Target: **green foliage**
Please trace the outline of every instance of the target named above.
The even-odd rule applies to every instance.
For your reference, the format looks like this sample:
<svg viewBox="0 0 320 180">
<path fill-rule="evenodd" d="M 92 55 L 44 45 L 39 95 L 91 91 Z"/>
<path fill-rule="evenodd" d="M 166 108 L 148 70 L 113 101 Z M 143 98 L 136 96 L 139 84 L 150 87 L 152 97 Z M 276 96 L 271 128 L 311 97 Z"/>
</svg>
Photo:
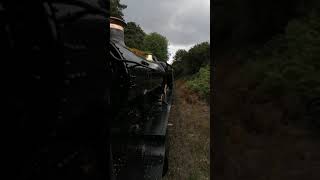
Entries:
<svg viewBox="0 0 320 180">
<path fill-rule="evenodd" d="M 156 56 L 159 60 L 163 61 L 167 61 L 168 59 L 168 42 L 167 38 L 155 32 L 148 34 L 146 34 L 140 26 L 134 22 L 128 22 L 124 32 L 125 34 L 125 43 L 128 47 L 140 50 L 141 51 L 147 52 L 152 54 Z"/>
<path fill-rule="evenodd" d="M 198 93 L 199 93 L 200 96 L 208 100 L 209 100 L 210 92 L 210 67 L 211 66 L 207 65 L 204 67 L 200 68 L 199 72 L 193 75 L 193 77 L 188 81 L 187 82 L 187 86 L 192 90 Z"/>
<path fill-rule="evenodd" d="M 253 88 L 257 97 L 267 97 L 270 99 L 276 99 L 282 102 L 283 106 L 293 112 L 299 109 L 305 109 L 305 104 L 311 99 L 320 97 L 320 29 L 320 15 L 315 12 L 311 12 L 308 16 L 290 21 L 287 26 L 284 34 L 276 36 L 264 46 L 261 50 L 256 52 L 256 56 L 246 64 L 242 72 L 249 83 L 246 85 Z M 292 101 L 298 99 L 296 106 L 292 106 Z"/>
<path fill-rule="evenodd" d="M 175 77 L 178 77 L 182 75 L 184 66 L 184 62 L 183 60 L 188 53 L 187 51 L 183 49 L 178 49 L 180 50 L 177 50 L 175 55 L 173 59 L 173 64 L 172 64 L 175 71 L 174 72 Z"/>
<path fill-rule="evenodd" d="M 143 41 L 146 35 L 146 34 L 139 25 L 138 25 L 134 22 L 128 22 L 124 32 L 125 36 L 125 43 L 128 47 L 133 48 L 139 49 L 142 50 L 144 49 L 143 45 Z"/>
<path fill-rule="evenodd" d="M 174 61 L 174 63 L 172 65 L 174 70 L 174 74 L 175 78 L 181 77 L 182 76 L 184 71 L 183 69 L 184 65 L 182 61 Z"/>
<path fill-rule="evenodd" d="M 118 17 L 119 18 L 123 18 L 123 15 L 122 10 L 126 8 L 127 8 L 127 6 L 123 4 L 120 3 L 120 0 L 110 0 L 110 16 Z"/>
<path fill-rule="evenodd" d="M 184 60 L 184 58 L 187 54 L 188 52 L 187 51 L 183 49 L 178 49 L 180 50 L 177 50 L 175 55 L 173 59 L 175 60 L 173 61 L 182 61 L 183 58 Z"/>
<path fill-rule="evenodd" d="M 144 50 L 152 52 L 159 60 L 163 61 L 167 61 L 168 59 L 168 42 L 167 38 L 155 32 L 154 32 L 145 36 L 143 43 Z"/>
<path fill-rule="evenodd" d="M 183 77 L 187 77 L 191 76 L 191 79 L 187 81 L 187 86 L 192 90 L 198 93 L 202 97 L 209 100 L 210 82 L 210 69 L 209 65 L 210 59 L 210 45 L 207 41 L 199 44 L 194 45 L 189 51 L 183 50 L 181 49 L 177 51 L 174 57 L 174 61 L 172 65 L 173 65 L 175 76 L 176 78 Z"/>
<path fill-rule="evenodd" d="M 203 42 L 192 47 L 188 52 L 188 53 L 185 58 L 186 64 L 186 74 L 193 74 L 199 71 L 200 67 L 209 63 L 210 59 L 210 47 L 208 42 Z"/>
<path fill-rule="evenodd" d="M 197 73 L 201 67 L 205 66 L 205 65 L 209 64 L 210 60 L 210 44 L 207 42 L 202 42 L 204 43 L 197 44 L 194 46 L 187 52 L 184 50 L 180 50 L 176 52 L 175 59 L 176 59 L 173 64 L 173 66 L 179 75 L 183 75 L 183 76 L 187 75 L 191 75 Z"/>
</svg>

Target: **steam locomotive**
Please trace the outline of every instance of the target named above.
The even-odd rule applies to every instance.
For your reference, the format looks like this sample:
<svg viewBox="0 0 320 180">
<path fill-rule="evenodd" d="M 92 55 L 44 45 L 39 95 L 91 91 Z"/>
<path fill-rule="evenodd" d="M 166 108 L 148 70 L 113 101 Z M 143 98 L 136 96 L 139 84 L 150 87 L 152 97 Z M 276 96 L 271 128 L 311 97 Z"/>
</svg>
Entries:
<svg viewBox="0 0 320 180">
<path fill-rule="evenodd" d="M 146 52 L 144 56 L 133 51 L 125 45 L 124 38 L 124 34 L 125 22 L 121 19 L 114 17 L 110 17 L 110 42 L 109 47 L 114 79 L 118 81 L 115 86 L 112 94 L 114 94 L 112 102 L 118 102 L 113 107 L 119 109 L 114 112 L 118 112 L 112 122 L 111 132 L 114 173 L 117 178 L 122 179 L 160 179 L 165 173 L 168 167 L 167 159 L 168 155 L 166 149 L 166 140 L 168 117 L 172 101 L 173 89 L 173 71 L 170 65 L 162 61 L 158 61 L 156 57 Z"/>
<path fill-rule="evenodd" d="M 7 171 L 10 179 L 34 180 L 39 179 L 129 179 L 123 176 L 125 171 L 131 173 L 133 178 L 138 172 L 137 179 L 149 179 L 140 177 L 145 175 L 148 169 L 142 166 L 142 170 L 126 170 L 116 159 L 127 159 L 126 167 L 140 167 L 139 163 L 128 160 L 128 156 L 138 158 L 127 152 L 126 158 L 120 157 L 129 150 L 140 148 L 139 154 L 154 153 L 159 151 L 148 148 L 140 149 L 150 145 L 144 139 L 157 138 L 153 142 L 158 142 L 162 147 L 159 159 L 164 159 L 165 128 L 172 97 L 172 84 L 171 67 L 165 63 L 159 62 L 154 58 L 141 58 L 130 51 L 116 34 L 121 35 L 118 31 L 108 28 L 109 14 L 103 1 L 89 0 L 52 0 L 48 1 L 21 1 L 17 3 L 10 1 L 0 2 L 0 35 L 1 39 L 0 44 L 5 76 L 2 82 L 5 102 L 4 127 L 9 132 L 3 131 L 11 138 L 4 144 L 7 158 L 4 163 L 11 171 Z M 111 39 L 108 48 L 107 41 L 109 35 Z M 116 22 L 115 18 L 110 18 L 110 22 Z M 159 127 L 155 122 L 161 123 Z"/>
</svg>

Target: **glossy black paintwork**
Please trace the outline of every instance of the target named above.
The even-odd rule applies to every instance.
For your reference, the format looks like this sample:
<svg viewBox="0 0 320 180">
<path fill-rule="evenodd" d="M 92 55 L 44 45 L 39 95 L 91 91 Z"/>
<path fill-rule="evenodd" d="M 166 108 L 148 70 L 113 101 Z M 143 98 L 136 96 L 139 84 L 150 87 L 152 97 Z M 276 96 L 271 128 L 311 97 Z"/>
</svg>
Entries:
<svg viewBox="0 0 320 180">
<path fill-rule="evenodd" d="M 132 52 L 122 43 L 118 41 L 111 41 L 117 49 L 122 61 L 123 59 L 130 76 L 130 80 L 132 84 L 132 88 L 129 89 L 129 100 L 133 99 L 141 95 L 151 92 L 156 89 L 163 85 L 164 78 L 166 74 L 166 72 L 162 65 L 158 62 L 151 62 L 144 59 L 136 55 Z"/>
<path fill-rule="evenodd" d="M 145 179 L 161 179 L 163 173 L 164 161 L 166 156 L 166 146 L 167 126 L 169 114 L 173 97 L 173 76 L 172 67 L 164 62 L 160 62 L 155 58 L 151 61 L 145 59 L 133 53 L 125 44 L 124 40 L 125 36 L 122 30 L 110 28 L 110 47 L 111 61 L 115 63 L 114 70 L 114 76 L 119 77 L 117 82 L 121 82 L 119 86 L 114 88 L 122 92 L 118 102 L 123 103 L 119 107 L 118 115 L 113 121 L 111 130 L 114 174 L 118 180 L 126 179 L 140 180 Z M 125 26 L 125 22 L 117 18 L 113 19 L 109 21 L 118 25 Z"/>
</svg>

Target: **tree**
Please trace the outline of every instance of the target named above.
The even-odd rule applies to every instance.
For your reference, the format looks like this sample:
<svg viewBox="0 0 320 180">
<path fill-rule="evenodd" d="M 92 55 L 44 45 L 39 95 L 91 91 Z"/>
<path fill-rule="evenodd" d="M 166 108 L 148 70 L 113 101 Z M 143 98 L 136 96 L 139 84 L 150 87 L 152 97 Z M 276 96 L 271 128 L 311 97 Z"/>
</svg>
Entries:
<svg viewBox="0 0 320 180">
<path fill-rule="evenodd" d="M 177 77 L 183 74 L 185 67 L 185 63 L 183 62 L 185 58 L 188 53 L 187 51 L 183 49 L 178 49 L 180 50 L 177 50 L 173 58 L 173 62 L 172 65 L 174 69 L 174 73 L 175 77 Z"/>
<path fill-rule="evenodd" d="M 146 35 L 146 34 L 139 25 L 138 25 L 134 22 L 128 22 L 124 32 L 125 34 L 125 43 L 128 47 L 143 50 L 143 42 Z"/>
<path fill-rule="evenodd" d="M 124 19 L 123 18 L 123 14 L 122 10 L 126 8 L 127 8 L 127 6 L 123 4 L 120 3 L 120 0 L 110 0 L 110 16 L 112 16 L 120 18 Z"/>
<path fill-rule="evenodd" d="M 210 63 L 210 46 L 208 42 L 202 42 L 204 43 L 197 44 L 190 49 L 184 59 L 186 67 L 185 73 L 188 74 L 193 74 L 199 71 L 200 68 Z"/>
<path fill-rule="evenodd" d="M 175 63 L 175 61 L 182 61 L 185 56 L 186 56 L 188 52 L 187 51 L 183 49 L 179 49 L 178 51 L 177 49 L 175 56 L 173 58 Z"/>
<path fill-rule="evenodd" d="M 181 61 L 174 61 L 172 64 L 174 71 L 174 75 L 176 78 L 180 76 L 181 75 L 183 75 L 184 70 L 184 66 L 183 61 L 179 60 Z"/>
<path fill-rule="evenodd" d="M 191 75 L 197 73 L 201 67 L 203 67 L 209 64 L 210 62 L 210 45 L 207 41 L 202 43 L 194 45 L 194 46 L 188 51 L 181 49 L 178 50 L 175 55 L 174 58 L 173 66 L 176 72 L 176 75 Z"/>
<path fill-rule="evenodd" d="M 168 59 L 168 40 L 163 36 L 155 32 L 154 32 L 145 36 L 143 43 L 144 50 L 152 52 L 159 60 L 163 61 L 167 61 Z"/>
</svg>

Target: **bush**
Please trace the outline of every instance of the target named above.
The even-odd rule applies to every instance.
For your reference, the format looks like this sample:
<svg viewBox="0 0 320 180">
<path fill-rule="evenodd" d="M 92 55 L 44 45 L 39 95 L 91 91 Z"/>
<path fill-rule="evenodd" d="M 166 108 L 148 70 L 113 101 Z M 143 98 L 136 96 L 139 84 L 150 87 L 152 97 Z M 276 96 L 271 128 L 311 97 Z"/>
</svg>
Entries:
<svg viewBox="0 0 320 180">
<path fill-rule="evenodd" d="M 305 109 L 308 102 L 312 99 L 320 97 L 320 15 L 314 12 L 313 12 L 309 15 L 302 18 L 293 20 L 288 23 L 285 33 L 276 36 L 264 46 L 261 50 L 257 51 L 255 56 L 249 61 L 245 65 L 242 72 L 249 84 L 245 84 L 245 86 L 253 87 L 254 94 L 256 94 L 255 98 L 264 97 L 268 97 L 270 101 L 279 100 L 283 104 L 284 108 L 288 108 L 290 104 L 290 99 L 298 99 L 299 101 L 294 109 Z M 291 98 L 285 98 L 289 96 Z"/>
<path fill-rule="evenodd" d="M 208 100 L 209 100 L 210 92 L 210 67 L 211 66 L 207 65 L 204 67 L 200 68 L 199 72 L 193 75 L 190 80 L 187 81 L 187 86 L 192 90 L 198 93 L 199 93 L 200 96 Z"/>
</svg>

